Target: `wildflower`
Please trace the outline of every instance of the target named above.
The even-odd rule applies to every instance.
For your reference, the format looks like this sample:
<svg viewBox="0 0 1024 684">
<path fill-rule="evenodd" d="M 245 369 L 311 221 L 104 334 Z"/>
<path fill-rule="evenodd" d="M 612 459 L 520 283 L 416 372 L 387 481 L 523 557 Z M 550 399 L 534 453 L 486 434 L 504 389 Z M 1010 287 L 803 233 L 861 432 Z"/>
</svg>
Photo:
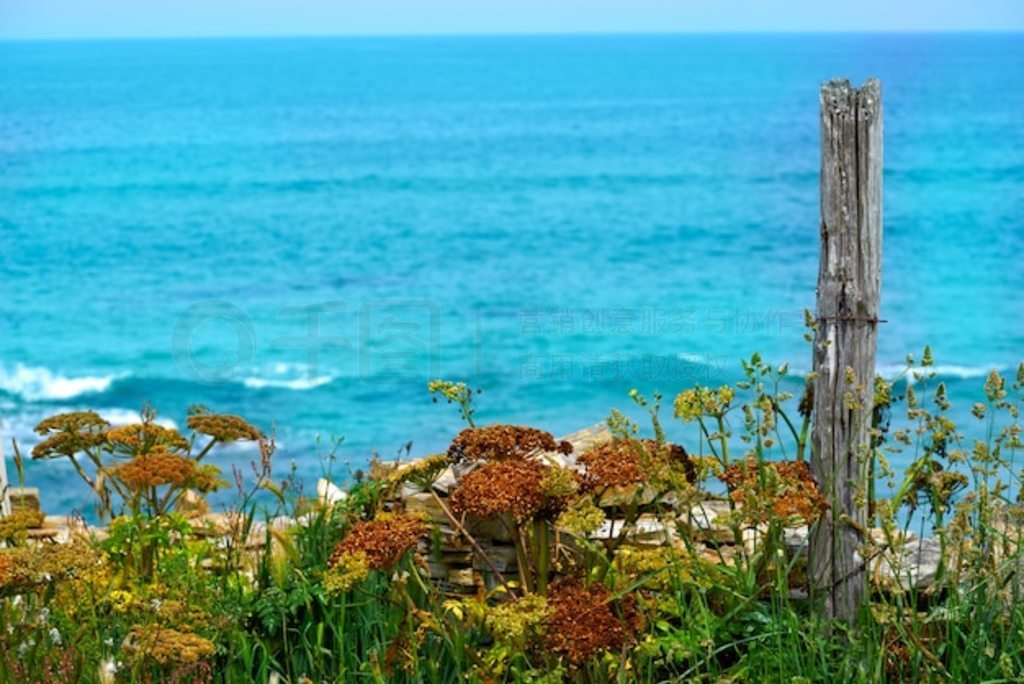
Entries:
<svg viewBox="0 0 1024 684">
<path fill-rule="evenodd" d="M 486 614 L 485 623 L 495 639 L 520 649 L 539 639 L 543 632 L 544 621 L 551 617 L 553 611 L 545 598 L 536 594 L 530 594 L 521 598 L 508 601 L 491 608 Z"/>
<path fill-rule="evenodd" d="M 676 417 L 681 419 L 688 423 L 706 416 L 721 418 L 727 413 L 734 396 L 734 391 L 728 386 L 721 386 L 717 390 L 699 386 L 679 393 L 674 403 Z"/>
<path fill-rule="evenodd" d="M 746 463 L 732 465 L 719 476 L 728 487 L 732 500 L 743 507 L 743 512 L 748 520 L 759 522 L 774 518 L 789 522 L 796 518 L 802 524 L 809 524 L 815 521 L 828 509 L 828 505 L 812 475 L 807 462 L 768 462 L 760 463 L 749 459 Z"/>
<path fill-rule="evenodd" d="M 169 452 L 187 451 L 189 447 L 188 441 L 176 429 L 168 428 L 152 422 L 139 423 L 115 427 L 108 430 L 105 437 L 110 450 L 124 455 L 135 456 L 161 450 Z"/>
<path fill-rule="evenodd" d="M 328 562 L 328 567 L 333 568 L 346 556 L 358 553 L 365 554 L 367 564 L 370 569 L 387 569 L 395 565 L 405 553 L 415 546 L 428 529 L 421 518 L 410 515 L 394 515 L 389 517 L 356 523 L 346 536 L 335 548 Z"/>
<path fill-rule="evenodd" d="M 50 629 L 48 635 L 50 640 L 54 645 L 58 646 L 62 645 L 62 640 L 61 635 L 58 629 L 55 627 Z"/>
<path fill-rule="evenodd" d="M 18 542 L 23 541 L 26 537 L 27 530 L 40 527 L 45 519 L 45 515 L 41 511 L 25 510 L 19 510 L 8 516 L 0 518 L 0 541 L 9 540 Z"/>
<path fill-rule="evenodd" d="M 134 598 L 130 591 L 115 589 L 109 593 L 108 599 L 114 611 L 120 613 L 125 613 L 132 606 Z"/>
<path fill-rule="evenodd" d="M 580 665 L 603 651 L 616 651 L 622 647 L 628 635 L 623 622 L 613 613 L 608 590 L 602 585 L 583 586 L 572 580 L 565 579 L 553 585 L 548 600 L 550 611 L 544 622 L 545 629 L 544 644 L 549 651 L 566 657 L 573 665 Z"/>
<path fill-rule="evenodd" d="M 487 463 L 467 474 L 452 493 L 451 502 L 453 511 L 474 515 L 483 518 L 497 517 L 509 512 L 517 520 L 522 521 L 533 517 L 545 507 L 545 497 L 542 490 L 542 482 L 548 467 L 539 462 L 527 460 L 507 460 Z"/>
<path fill-rule="evenodd" d="M 203 413 L 191 415 L 187 420 L 188 427 L 196 433 L 203 434 L 224 442 L 239 441 L 261 441 L 264 437 L 263 433 L 258 429 L 239 416 L 227 414 Z"/>
<path fill-rule="evenodd" d="M 687 480 L 692 483 L 696 478 L 696 471 L 684 448 L 674 444 L 662 444 L 650 439 L 617 439 L 587 450 L 579 458 L 579 462 L 586 467 L 588 482 L 591 486 L 604 487 L 627 486 L 646 482 L 662 468 L 680 470 Z"/>
<path fill-rule="evenodd" d="M 369 561 L 364 551 L 345 552 L 333 559 L 333 562 L 323 576 L 325 589 L 332 594 L 341 594 L 350 590 L 368 577 L 370 570 Z"/>
<path fill-rule="evenodd" d="M 606 520 L 604 512 L 596 506 L 591 498 L 585 497 L 561 513 L 556 522 L 558 528 L 572 534 L 580 536 L 588 536 L 602 527 Z"/>
<path fill-rule="evenodd" d="M 214 644 L 207 639 L 188 631 L 183 631 L 154 624 L 149 625 L 136 625 L 132 627 L 123 649 L 131 663 L 138 664 L 149 660 L 161 666 L 173 666 L 190 665 L 207 659 L 213 656 L 216 650 Z"/>
<path fill-rule="evenodd" d="M 46 438 L 33 447 L 32 455 L 34 459 L 68 456 L 103 444 L 105 431 L 110 424 L 93 411 L 79 411 L 58 414 L 45 419 L 35 426 L 36 433 Z"/>
<path fill-rule="evenodd" d="M 556 451 L 567 454 L 572 452 L 572 445 L 567 442 L 557 443 L 551 433 L 528 427 L 505 425 L 495 425 L 482 428 L 468 428 L 459 433 L 452 442 L 447 455 L 456 460 L 466 459 L 471 461 L 521 459 L 537 452 Z"/>
<path fill-rule="evenodd" d="M 131 460 L 113 467 L 110 473 L 128 486 L 136 490 L 142 490 L 163 485 L 183 486 L 192 481 L 198 475 L 195 461 L 180 455 L 169 453 L 165 446 L 158 446 L 148 453 L 136 456 Z"/>
<path fill-rule="evenodd" d="M 447 454 L 434 454 L 393 470 L 385 476 L 385 481 L 389 484 L 395 486 L 409 482 L 421 490 L 428 490 L 449 465 L 450 460 Z"/>
</svg>

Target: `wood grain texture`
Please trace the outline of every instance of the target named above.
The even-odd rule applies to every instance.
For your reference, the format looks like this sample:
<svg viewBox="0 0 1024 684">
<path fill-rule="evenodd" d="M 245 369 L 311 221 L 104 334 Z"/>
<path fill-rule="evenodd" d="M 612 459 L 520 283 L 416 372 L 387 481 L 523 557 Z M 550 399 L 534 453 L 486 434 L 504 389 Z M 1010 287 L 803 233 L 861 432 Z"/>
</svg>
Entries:
<svg viewBox="0 0 1024 684">
<path fill-rule="evenodd" d="M 867 515 L 866 489 L 881 280 L 882 222 L 882 108 L 880 83 L 873 79 L 857 90 L 845 79 L 826 82 L 821 89 L 821 249 L 817 293 L 818 324 L 814 344 L 814 395 L 812 441 L 812 470 L 829 498 L 831 509 L 811 532 L 809 560 L 812 588 L 823 602 L 826 616 L 852 623 L 866 593 L 866 574 L 861 552 Z"/>
</svg>

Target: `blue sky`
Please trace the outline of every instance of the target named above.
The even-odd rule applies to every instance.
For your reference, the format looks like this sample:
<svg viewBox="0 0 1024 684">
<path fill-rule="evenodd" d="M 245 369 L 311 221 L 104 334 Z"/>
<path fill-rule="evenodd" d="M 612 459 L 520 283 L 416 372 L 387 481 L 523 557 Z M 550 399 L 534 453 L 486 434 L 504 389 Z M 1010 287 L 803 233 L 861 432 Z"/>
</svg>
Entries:
<svg viewBox="0 0 1024 684">
<path fill-rule="evenodd" d="M 56 38 L 217 36 L 544 33 L 613 32 L 828 31 L 887 31 L 1024 30 L 1024 0 L 494 0 L 0 0 L 0 38 Z"/>
</svg>

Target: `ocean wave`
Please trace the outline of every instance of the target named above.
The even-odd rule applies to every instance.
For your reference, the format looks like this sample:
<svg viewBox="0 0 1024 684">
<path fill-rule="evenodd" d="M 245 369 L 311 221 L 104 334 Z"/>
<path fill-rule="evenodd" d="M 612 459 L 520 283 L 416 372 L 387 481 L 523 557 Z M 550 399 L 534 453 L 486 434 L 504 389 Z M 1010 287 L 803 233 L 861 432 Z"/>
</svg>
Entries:
<svg viewBox="0 0 1024 684">
<path fill-rule="evenodd" d="M 876 369 L 876 373 L 889 380 L 904 379 L 910 382 L 926 379 L 933 373 L 938 379 L 970 379 L 986 377 L 992 370 L 1002 371 L 1006 368 L 994 364 L 971 366 L 948 364 L 930 366 L 922 368 L 916 367 L 909 369 L 905 364 L 879 364 Z"/>
<path fill-rule="evenodd" d="M 115 426 L 130 425 L 141 421 L 140 411 L 121 408 L 107 408 L 96 410 L 104 420 Z M 166 428 L 173 429 L 177 429 L 177 423 L 170 419 L 157 416 L 154 422 Z"/>
<path fill-rule="evenodd" d="M 272 379 L 257 377 L 247 377 L 242 380 L 242 384 L 249 389 L 262 389 L 266 388 L 285 389 L 297 391 L 302 391 L 311 389 L 331 383 L 334 378 L 330 376 L 316 376 L 318 377 L 287 379 Z"/>
<path fill-rule="evenodd" d="M 51 400 L 65 400 L 88 394 L 105 392 L 118 377 L 114 374 L 106 375 L 87 375 L 75 377 L 64 376 L 44 367 L 33 367 L 17 364 L 11 369 L 0 367 L 0 391 L 28 401 Z"/>
</svg>

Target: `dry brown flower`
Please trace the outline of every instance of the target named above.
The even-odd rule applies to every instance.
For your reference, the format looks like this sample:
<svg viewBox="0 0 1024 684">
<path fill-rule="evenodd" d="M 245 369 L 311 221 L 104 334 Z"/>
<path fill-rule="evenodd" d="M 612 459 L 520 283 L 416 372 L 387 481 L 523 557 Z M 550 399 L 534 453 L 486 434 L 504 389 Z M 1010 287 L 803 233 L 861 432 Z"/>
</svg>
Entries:
<svg viewBox="0 0 1024 684">
<path fill-rule="evenodd" d="M 731 499 L 743 507 L 743 515 L 751 521 L 762 522 L 773 518 L 788 522 L 795 518 L 806 524 L 816 521 L 829 507 L 805 461 L 758 462 L 753 459 L 740 464 L 735 464 L 725 469 L 720 477 L 729 489 Z"/>
<path fill-rule="evenodd" d="M 416 546 L 420 538 L 427 533 L 428 527 L 421 518 L 416 516 L 395 514 L 370 521 L 361 521 L 355 524 L 346 536 L 334 549 L 328 561 L 328 567 L 332 568 L 339 564 L 343 558 L 359 554 L 364 554 L 370 569 L 387 569 L 396 564 L 407 551 Z"/>
<path fill-rule="evenodd" d="M 224 442 L 239 441 L 258 441 L 264 438 L 263 432 L 239 416 L 227 414 L 201 413 L 190 416 L 187 420 L 188 427 L 196 433 L 207 435 Z"/>
<path fill-rule="evenodd" d="M 607 487 L 628 486 L 647 482 L 659 468 L 665 466 L 681 469 L 687 481 L 691 483 L 696 480 L 696 470 L 690 458 L 682 446 L 669 443 L 661 444 L 651 439 L 617 439 L 588 449 L 577 460 L 587 468 L 587 484 L 592 487 Z"/>
<path fill-rule="evenodd" d="M 464 476 L 451 496 L 452 510 L 458 513 L 474 515 L 483 518 L 492 518 L 508 513 L 519 521 L 527 520 L 547 509 L 542 483 L 548 467 L 536 461 L 518 459 L 486 463 Z"/>
<path fill-rule="evenodd" d="M 468 428 L 460 432 L 451 443 L 447 454 L 453 459 L 474 461 L 483 460 L 493 461 L 524 458 L 533 453 L 541 451 L 559 451 L 565 454 L 572 453 L 572 445 L 567 442 L 558 443 L 550 433 L 534 428 L 509 425 L 494 425 L 481 428 Z"/>
<path fill-rule="evenodd" d="M 77 411 L 57 414 L 46 418 L 38 423 L 35 427 L 35 432 L 40 435 L 57 432 L 101 431 L 109 427 L 109 423 L 98 414 L 92 411 Z"/>
<path fill-rule="evenodd" d="M 155 447 L 148 453 L 137 456 L 131 460 L 114 466 L 111 470 L 112 475 L 133 489 L 138 490 L 164 485 L 182 486 L 190 482 L 197 476 L 198 472 L 195 462 L 181 455 L 169 453 L 165 447 Z"/>
<path fill-rule="evenodd" d="M 104 432 L 110 425 L 93 411 L 78 411 L 59 414 L 46 418 L 35 426 L 35 431 L 46 438 L 34 446 L 31 454 L 34 459 L 68 456 L 101 445 L 104 440 Z"/>
<path fill-rule="evenodd" d="M 188 441 L 176 429 L 164 427 L 152 422 L 145 422 L 109 428 L 106 433 L 106 440 L 111 450 L 124 454 L 133 455 L 138 455 L 147 453 L 158 448 L 162 448 L 168 451 L 187 451 L 189 447 Z"/>
<path fill-rule="evenodd" d="M 564 656 L 574 666 L 584 663 L 602 651 L 616 651 L 622 647 L 635 621 L 635 609 L 630 605 L 623 606 L 625 614 L 621 620 L 613 611 L 608 590 L 602 585 L 595 584 L 585 588 L 575 580 L 566 578 L 553 585 L 548 600 L 549 615 L 545 620 L 544 645 L 548 651 Z"/>
<path fill-rule="evenodd" d="M 150 661 L 164 667 L 173 666 L 189 665 L 212 658 L 216 651 L 214 644 L 209 640 L 193 633 L 154 624 L 133 626 L 122 650 L 131 663 Z"/>
</svg>

